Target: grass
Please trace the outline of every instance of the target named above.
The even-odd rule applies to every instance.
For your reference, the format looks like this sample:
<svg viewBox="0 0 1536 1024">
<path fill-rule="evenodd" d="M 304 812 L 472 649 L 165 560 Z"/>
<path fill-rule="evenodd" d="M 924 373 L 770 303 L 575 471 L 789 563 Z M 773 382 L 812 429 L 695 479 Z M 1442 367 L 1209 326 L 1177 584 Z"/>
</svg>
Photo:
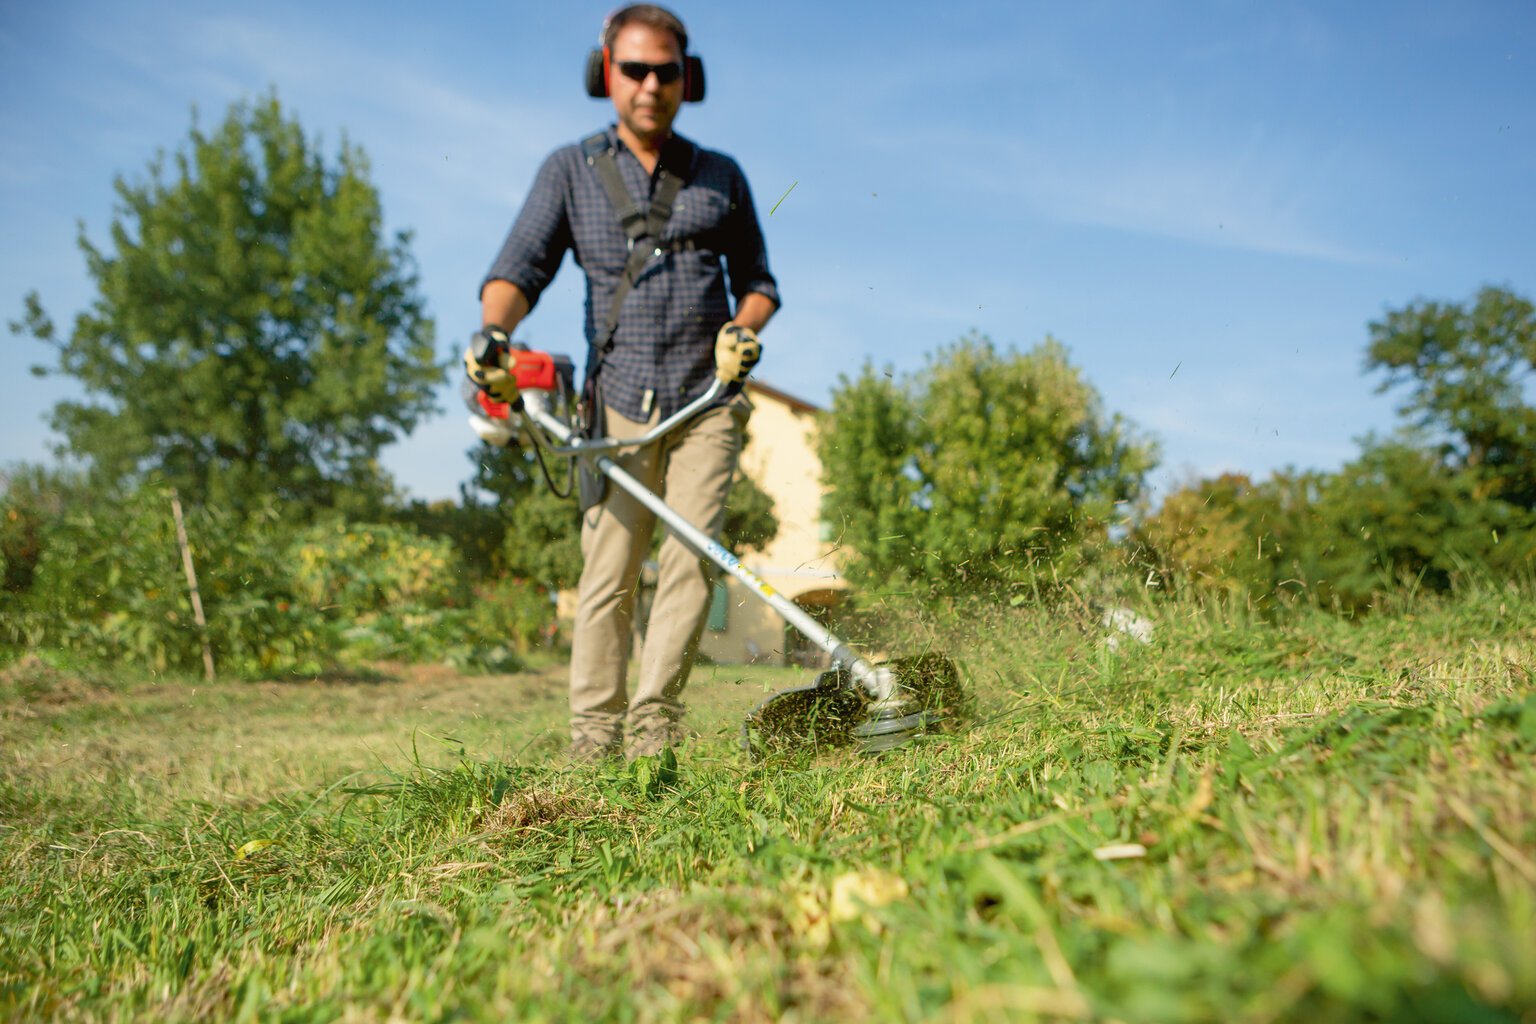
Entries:
<svg viewBox="0 0 1536 1024">
<path fill-rule="evenodd" d="M 1449 601 L 1415 600 L 1354 623 L 1316 614 L 1270 623 L 1184 606 L 1160 608 L 1154 644 L 1108 651 L 1096 626 L 1026 611 L 964 611 L 909 627 L 907 639 L 956 652 L 975 692 L 975 716 L 964 729 L 877 759 L 833 752 L 748 763 L 734 745 L 740 716 L 769 690 L 807 681 L 804 672 L 731 666 L 701 667 L 690 692 L 699 736 L 671 763 L 563 768 L 564 668 L 551 664 L 519 676 L 463 678 L 438 670 L 383 670 L 377 679 L 253 685 L 95 677 L 24 662 L 0 677 L 0 1014 L 20 1019 L 533 1020 L 1536 1020 L 1536 594 L 1488 588 Z"/>
</svg>

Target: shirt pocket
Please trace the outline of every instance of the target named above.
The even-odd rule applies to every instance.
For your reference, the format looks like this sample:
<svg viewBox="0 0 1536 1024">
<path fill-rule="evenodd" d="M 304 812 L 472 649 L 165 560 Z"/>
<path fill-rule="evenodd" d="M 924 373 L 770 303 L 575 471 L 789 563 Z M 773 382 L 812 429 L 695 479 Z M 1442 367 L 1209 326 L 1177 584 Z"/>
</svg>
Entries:
<svg viewBox="0 0 1536 1024">
<path fill-rule="evenodd" d="M 691 186 L 681 189 L 665 234 L 669 241 L 692 239 L 699 247 L 718 249 L 720 236 L 730 218 L 731 206 L 729 196 L 719 191 L 704 187 Z"/>
</svg>

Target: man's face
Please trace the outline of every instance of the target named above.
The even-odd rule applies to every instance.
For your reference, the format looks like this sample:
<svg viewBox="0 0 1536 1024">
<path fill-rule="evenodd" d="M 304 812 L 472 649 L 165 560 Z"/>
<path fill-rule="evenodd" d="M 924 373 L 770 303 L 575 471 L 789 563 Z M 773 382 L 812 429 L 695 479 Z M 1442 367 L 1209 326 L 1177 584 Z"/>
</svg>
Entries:
<svg viewBox="0 0 1536 1024">
<path fill-rule="evenodd" d="M 676 39 L 671 33 L 638 23 L 630 23 L 619 30 L 614 39 L 610 54 L 609 85 L 610 95 L 620 122 L 638 137 L 649 140 L 664 138 L 669 134 L 682 100 L 684 86 L 681 76 L 663 85 L 655 73 L 646 74 L 643 81 L 636 81 L 622 72 L 621 63 L 638 62 L 651 65 L 682 64 L 683 56 Z"/>
</svg>

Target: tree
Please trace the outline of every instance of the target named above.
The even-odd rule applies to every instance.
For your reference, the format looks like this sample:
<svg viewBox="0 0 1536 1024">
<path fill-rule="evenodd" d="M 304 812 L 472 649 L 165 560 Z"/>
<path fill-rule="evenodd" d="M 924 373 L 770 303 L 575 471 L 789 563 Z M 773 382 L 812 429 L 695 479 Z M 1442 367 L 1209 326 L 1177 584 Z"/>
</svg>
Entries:
<svg viewBox="0 0 1536 1024">
<path fill-rule="evenodd" d="M 1132 538 L 1163 588 L 1176 593 L 1247 598 L 1273 589 L 1272 559 L 1264 559 L 1264 525 L 1256 507 L 1261 498 L 1259 489 L 1247 475 L 1229 474 L 1193 481 L 1168 494 L 1155 514 L 1145 518 L 1133 529 Z"/>
<path fill-rule="evenodd" d="M 1070 573 L 1091 545 L 1106 538 L 1118 504 L 1136 499 L 1156 458 L 1156 448 L 1119 415 L 1105 415 L 1098 393 L 1069 362 L 1065 348 L 1050 338 L 1027 353 L 999 352 L 985 336 L 971 335 L 931 357 L 925 371 L 899 382 L 867 365 L 855 381 L 842 378 L 819 442 L 826 493 L 823 513 L 855 553 L 849 572 L 863 584 L 917 585 L 941 591 L 969 590 L 979 586 L 1020 586 L 1043 574 L 1057 578 Z"/>
<path fill-rule="evenodd" d="M 773 500 L 753 479 L 738 468 L 734 476 L 725 506 L 725 518 L 722 530 L 722 542 L 738 555 L 746 551 L 761 550 L 778 535 L 779 524 Z"/>
<path fill-rule="evenodd" d="M 127 484 L 154 472 L 188 496 L 233 509 L 250 509 L 273 497 L 305 507 L 354 508 L 378 503 L 390 490 L 377 453 L 433 410 L 432 390 L 442 377 L 404 233 L 384 238 L 380 202 L 363 152 L 345 141 L 331 164 L 272 95 L 253 104 L 236 104 L 211 135 L 196 126 L 168 166 L 163 154 L 150 165 L 146 180 L 115 180 L 118 202 L 107 248 L 78 237 L 98 295 L 67 337 L 59 337 L 35 293 L 28 296 L 24 321 L 11 327 L 54 346 L 58 372 L 74 378 L 82 397 L 59 403 L 50 419 L 72 453 L 86 458 L 98 480 Z"/>
<path fill-rule="evenodd" d="M 1282 471 L 1256 486 L 1240 476 L 1200 481 L 1168 496 L 1159 512 L 1140 525 L 1136 534 L 1150 560 L 1174 588 L 1239 595 L 1261 604 L 1285 596 L 1347 611 L 1367 608 L 1384 591 L 1403 586 L 1444 592 L 1470 573 L 1506 576 L 1528 573 L 1536 562 L 1536 411 L 1527 400 L 1536 369 L 1536 307 L 1505 289 L 1484 288 L 1471 306 L 1418 302 L 1372 323 L 1365 367 L 1388 374 L 1378 391 L 1401 386 L 1409 391 L 1399 410 L 1410 422 L 1392 438 L 1366 437 L 1357 458 L 1333 473 Z"/>
<path fill-rule="evenodd" d="M 1500 498 L 1526 509 L 1536 508 L 1536 408 L 1530 402 L 1531 383 L 1536 379 L 1536 310 L 1530 301 L 1505 289 L 1484 287 L 1470 307 L 1454 303 L 1416 302 L 1369 325 L 1370 340 L 1365 367 L 1387 373 L 1379 392 L 1401 387 L 1408 392 L 1399 412 L 1442 439 L 1442 453 L 1451 470 L 1469 470 L 1480 483 L 1480 497 Z"/>
</svg>

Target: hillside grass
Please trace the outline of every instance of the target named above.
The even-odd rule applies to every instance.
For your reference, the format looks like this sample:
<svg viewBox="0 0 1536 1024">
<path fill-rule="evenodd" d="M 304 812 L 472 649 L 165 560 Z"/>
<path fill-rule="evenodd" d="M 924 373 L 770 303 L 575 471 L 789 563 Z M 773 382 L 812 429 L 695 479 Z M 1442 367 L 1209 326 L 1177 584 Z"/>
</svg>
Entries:
<svg viewBox="0 0 1536 1024">
<path fill-rule="evenodd" d="M 964 727 L 878 758 L 834 751 L 749 763 L 735 745 L 740 716 L 769 690 L 807 681 L 803 671 L 703 666 L 690 691 L 698 737 L 668 761 L 577 768 L 563 765 L 564 667 L 550 663 L 516 676 L 466 678 L 440 670 L 382 668 L 369 678 L 262 684 L 139 679 L 20 663 L 0 673 L 0 1014 L 14 1019 L 453 1020 L 1536 1020 L 1536 597 L 1529 589 L 1485 587 L 1450 600 L 1409 599 L 1355 622 L 1304 612 L 1278 622 L 1180 604 L 1158 607 L 1155 642 L 1111 650 L 1091 617 L 969 607 L 903 625 L 906 644 L 950 650 L 967 674 L 976 705 Z"/>
</svg>

